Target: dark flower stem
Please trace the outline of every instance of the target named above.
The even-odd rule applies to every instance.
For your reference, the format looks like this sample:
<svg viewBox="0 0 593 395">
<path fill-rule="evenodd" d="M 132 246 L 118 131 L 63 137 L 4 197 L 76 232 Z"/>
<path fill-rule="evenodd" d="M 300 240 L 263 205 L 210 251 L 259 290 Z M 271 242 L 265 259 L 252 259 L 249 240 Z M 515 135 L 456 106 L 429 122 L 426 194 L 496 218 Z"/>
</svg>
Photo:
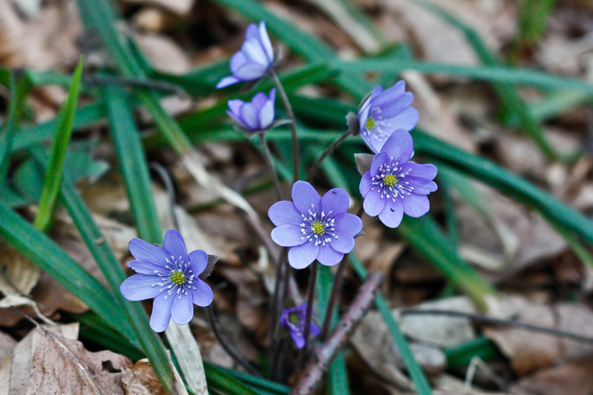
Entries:
<svg viewBox="0 0 593 395">
<path fill-rule="evenodd" d="M 345 132 L 328 147 L 319 158 L 311 168 L 309 172 L 306 181 L 310 182 L 316 174 L 325 158 L 331 154 L 342 142 L 352 134 L 351 129 Z"/>
<path fill-rule="evenodd" d="M 323 325 L 320 336 L 320 340 L 323 341 L 325 340 L 327 336 L 329 331 L 333 313 L 334 308 L 337 302 L 341 283 L 342 281 L 343 274 L 347 265 L 348 259 L 348 253 L 342 260 L 339 264 L 334 279 L 331 292 L 326 311 Z"/>
<path fill-rule="evenodd" d="M 267 167 L 273 178 L 274 185 L 276 192 L 278 201 L 282 200 L 282 193 L 277 173 L 274 164 L 272 156 L 265 136 L 265 132 L 259 133 L 259 135 Z"/>
<path fill-rule="evenodd" d="M 312 264 L 310 282 L 308 291 L 307 304 L 306 315 L 305 320 L 304 335 L 305 343 L 303 347 L 300 352 L 297 365 L 300 369 L 304 364 L 307 353 L 309 342 L 310 328 L 312 317 L 313 306 L 315 293 L 317 275 L 318 273 L 318 262 L 316 261 Z"/>
<path fill-rule="evenodd" d="M 299 145 L 298 141 L 296 125 L 296 121 L 293 110 L 287 95 L 280 81 L 273 68 L 272 68 L 269 73 L 270 76 L 279 93 L 284 106 L 288 116 L 291 122 L 290 124 L 293 150 L 293 182 L 299 181 Z"/>
<path fill-rule="evenodd" d="M 218 326 L 215 319 L 213 310 L 212 305 L 207 307 L 208 317 L 213 332 L 216 338 L 228 354 L 238 363 L 242 366 L 250 373 L 256 376 L 260 377 L 261 373 L 239 354 L 226 340 L 222 335 Z"/>
</svg>

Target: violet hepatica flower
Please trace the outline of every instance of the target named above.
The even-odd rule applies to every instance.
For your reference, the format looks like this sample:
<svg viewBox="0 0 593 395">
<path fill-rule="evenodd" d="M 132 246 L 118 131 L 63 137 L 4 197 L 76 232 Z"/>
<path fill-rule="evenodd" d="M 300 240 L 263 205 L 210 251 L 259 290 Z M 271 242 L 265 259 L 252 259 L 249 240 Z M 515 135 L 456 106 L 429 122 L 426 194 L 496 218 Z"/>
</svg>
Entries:
<svg viewBox="0 0 593 395">
<path fill-rule="evenodd" d="M 232 75 L 224 78 L 216 85 L 218 89 L 223 88 L 236 83 L 257 80 L 265 76 L 274 63 L 274 57 L 273 48 L 265 27 L 263 20 L 259 25 L 254 24 L 250 24 L 246 32 L 246 38 L 240 50 L 231 57 L 230 64 Z"/>
<path fill-rule="evenodd" d="M 388 227 L 395 228 L 401 223 L 404 213 L 412 217 L 419 217 L 427 213 L 430 207 L 427 195 L 437 190 L 437 185 L 433 180 L 437 174 L 438 170 L 433 164 L 420 164 L 409 161 L 413 155 L 413 141 L 411 136 L 406 130 L 396 130 L 387 140 L 380 151 L 372 160 L 370 170 L 365 172 L 360 183 L 360 192 L 364 199 L 363 209 L 370 216 L 377 216 Z"/>
<path fill-rule="evenodd" d="M 284 310 L 281 316 L 281 321 L 282 327 L 288 329 L 290 335 L 295 343 L 296 347 L 300 349 L 304 347 L 305 343 L 304 331 L 305 331 L 306 312 L 307 304 L 296 306 L 290 309 Z M 319 327 L 311 321 L 309 331 L 311 336 L 318 336 L 321 332 Z"/>
<path fill-rule="evenodd" d="M 261 132 L 271 127 L 274 121 L 275 113 L 274 105 L 276 89 L 272 88 L 268 97 L 262 92 L 257 93 L 253 98 L 251 102 L 244 102 L 238 99 L 228 101 L 229 110 L 226 111 L 229 116 L 238 123 L 240 129 L 250 134 Z"/>
<path fill-rule="evenodd" d="M 373 152 L 378 153 L 391 134 L 396 130 L 402 129 L 406 131 L 412 130 L 418 122 L 419 118 L 419 114 L 417 110 L 410 106 L 414 99 L 413 94 L 405 91 L 405 83 L 403 79 L 390 88 L 384 91 L 381 86 L 376 86 L 368 98 L 362 104 L 359 110 L 358 118 L 361 136 L 367 145 Z"/>
<path fill-rule="evenodd" d="M 322 198 L 308 182 L 298 181 L 292 187 L 292 201 L 281 201 L 276 203 L 270 208 L 268 213 L 269 217 L 276 227 L 271 234 L 273 241 L 281 246 L 291 247 L 288 253 L 289 264 L 296 269 L 303 269 L 317 259 L 322 265 L 331 266 L 340 262 L 345 254 L 350 253 L 355 245 L 354 238 L 362 229 L 362 220 L 355 215 L 347 213 L 349 202 L 348 194 L 342 188 L 336 188 L 328 191 Z"/>
<path fill-rule="evenodd" d="M 172 317 L 174 322 L 180 325 L 186 324 L 192 319 L 194 312 L 193 304 L 204 307 L 210 305 L 213 299 L 213 293 L 211 289 L 203 280 L 198 277 L 208 266 L 208 255 L 203 250 L 197 250 L 188 254 L 182 236 L 175 230 L 168 230 L 164 239 L 164 249 L 137 238 L 133 239 L 129 242 L 129 248 L 135 260 L 128 262 L 128 266 L 138 273 L 128 278 L 121 284 L 120 291 L 125 298 L 132 301 L 136 301 L 154 298 L 153 309 L 150 321 L 151 328 L 156 332 L 162 332 L 167 328 Z"/>
</svg>

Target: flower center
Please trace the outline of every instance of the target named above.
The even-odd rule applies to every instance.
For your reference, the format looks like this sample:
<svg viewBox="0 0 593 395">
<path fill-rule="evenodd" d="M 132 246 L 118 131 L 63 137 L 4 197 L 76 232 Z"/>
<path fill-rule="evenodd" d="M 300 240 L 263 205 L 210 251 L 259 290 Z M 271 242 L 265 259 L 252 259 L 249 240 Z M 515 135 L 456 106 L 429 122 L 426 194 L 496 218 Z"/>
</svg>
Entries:
<svg viewBox="0 0 593 395">
<path fill-rule="evenodd" d="M 184 284 L 186 280 L 186 276 L 185 275 L 182 271 L 178 270 L 173 270 L 170 275 L 169 278 L 175 285 L 180 285 Z"/>
<path fill-rule="evenodd" d="M 383 183 L 387 186 L 392 187 L 396 185 L 397 183 L 397 177 L 392 174 L 390 174 L 384 177 Z"/>
<path fill-rule="evenodd" d="M 367 130 L 371 130 L 375 127 L 376 123 L 374 119 L 372 117 L 368 117 L 366 122 L 365 127 Z"/>
<path fill-rule="evenodd" d="M 298 324 L 299 322 L 299 315 L 294 313 L 288 315 L 288 321 L 293 324 Z"/>
<path fill-rule="evenodd" d="M 314 221 L 316 222 L 312 223 L 311 228 L 315 234 L 319 235 L 323 235 L 325 232 L 325 228 L 324 224 L 320 221 Z"/>
</svg>

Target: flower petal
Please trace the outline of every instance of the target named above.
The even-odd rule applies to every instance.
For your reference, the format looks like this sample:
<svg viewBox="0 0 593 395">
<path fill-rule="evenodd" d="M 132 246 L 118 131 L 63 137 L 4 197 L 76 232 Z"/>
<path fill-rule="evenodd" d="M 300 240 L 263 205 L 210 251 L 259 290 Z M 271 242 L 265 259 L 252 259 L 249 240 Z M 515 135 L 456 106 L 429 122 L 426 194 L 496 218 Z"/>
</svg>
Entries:
<svg viewBox="0 0 593 395">
<path fill-rule="evenodd" d="M 241 127 L 249 129 L 249 125 L 247 125 L 243 119 L 240 115 L 241 114 L 236 114 L 228 110 L 225 112 Z"/>
<path fill-rule="evenodd" d="M 131 301 L 139 301 L 154 298 L 164 292 L 158 284 L 160 284 L 160 278 L 156 276 L 152 276 L 143 274 L 135 274 L 123 281 L 120 287 L 120 291 L 125 298 Z"/>
<path fill-rule="evenodd" d="M 321 246 L 317 259 L 320 263 L 326 266 L 333 266 L 339 263 L 343 258 L 344 254 L 334 250 L 331 246 L 326 244 L 326 246 Z M 330 243 L 331 244 L 334 242 Z"/>
<path fill-rule="evenodd" d="M 406 196 L 403 200 L 405 213 L 409 216 L 417 218 L 420 217 L 428 212 L 430 208 L 430 204 L 427 196 L 414 194 Z"/>
<path fill-rule="evenodd" d="M 410 134 L 406 131 L 402 129 L 398 129 L 389 137 L 381 149 L 381 153 L 385 153 L 396 162 L 397 162 L 401 165 L 409 161 L 413 153 L 413 140 Z"/>
<path fill-rule="evenodd" d="M 344 232 L 338 231 L 334 231 L 335 235 L 339 238 L 333 238 L 329 244 L 336 251 L 344 254 L 352 252 L 353 248 L 354 248 L 355 242 L 352 236 Z"/>
<path fill-rule="evenodd" d="M 259 121 L 257 117 L 257 111 L 254 105 L 250 103 L 245 103 L 241 109 L 241 117 L 245 123 L 250 129 L 255 130 L 259 130 Z"/>
<path fill-rule="evenodd" d="M 241 51 L 248 59 L 249 62 L 254 62 L 258 64 L 263 65 L 266 69 L 270 62 L 259 39 L 249 39 L 244 42 L 242 46 Z"/>
<path fill-rule="evenodd" d="M 349 197 L 347 193 L 344 189 L 340 188 L 335 188 L 328 191 L 321 199 L 321 204 L 322 210 L 327 216 L 331 211 L 334 215 L 344 213 L 348 210 L 349 204 Z"/>
<path fill-rule="evenodd" d="M 261 109 L 265 104 L 268 100 L 268 98 L 265 93 L 261 92 L 259 92 L 252 98 L 251 102 L 255 107 L 257 111 L 261 110 Z"/>
<path fill-rule="evenodd" d="M 361 179 L 360 185 L 359 186 L 359 190 L 363 198 L 368 194 L 372 187 L 372 178 L 369 171 L 368 171 L 366 172 L 365 172 Z"/>
<path fill-rule="evenodd" d="M 361 219 L 357 216 L 353 214 L 347 213 L 343 213 L 345 214 L 340 214 L 334 217 L 335 223 L 335 229 L 340 232 L 342 232 L 352 237 L 356 235 L 361 231 L 363 227 L 363 223 Z"/>
<path fill-rule="evenodd" d="M 178 231 L 174 229 L 171 229 L 166 232 L 164 239 L 164 246 L 166 251 L 173 255 L 176 260 L 180 257 L 183 262 L 188 262 L 188 256 L 186 246 L 183 238 Z"/>
<path fill-rule="evenodd" d="M 279 201 L 269 208 L 268 215 L 273 224 L 277 226 L 287 224 L 300 225 L 303 221 L 301 214 L 297 210 L 293 202 L 289 201 Z"/>
<path fill-rule="evenodd" d="M 317 258 L 319 254 L 320 246 L 315 244 L 312 240 L 299 246 L 293 247 L 289 249 L 288 256 L 289 265 L 296 269 L 301 269 L 305 268 L 311 264 Z"/>
<path fill-rule="evenodd" d="M 189 261 L 191 262 L 191 266 L 192 274 L 198 276 L 203 273 L 207 266 L 208 262 L 208 256 L 206 252 L 202 250 L 194 250 L 189 255 Z"/>
<path fill-rule="evenodd" d="M 269 37 L 265 26 L 265 22 L 261 20 L 259 27 L 259 32 L 260 40 L 268 58 L 270 62 L 273 62 L 274 58 L 273 48 Z"/>
<path fill-rule="evenodd" d="M 419 114 L 417 110 L 413 107 L 409 107 L 396 115 L 386 120 L 394 129 L 402 129 L 409 132 L 411 130 L 418 124 L 419 118 Z"/>
<path fill-rule="evenodd" d="M 438 188 L 437 184 L 433 181 L 429 181 L 425 179 L 422 179 L 408 176 L 404 180 L 409 183 L 409 186 L 414 188 L 413 193 L 421 195 L 427 195 L 430 193 L 435 192 Z"/>
<path fill-rule="evenodd" d="M 170 296 L 173 297 L 173 303 L 171 312 L 172 318 L 175 323 L 179 325 L 184 325 L 188 323 L 192 319 L 194 314 L 194 310 L 192 300 L 192 296 L 183 294 L 178 296 L 174 294 Z"/>
<path fill-rule="evenodd" d="M 295 331 L 289 331 L 290 334 L 295 344 L 298 349 L 302 349 L 304 347 L 305 343 L 305 339 L 302 333 Z"/>
<path fill-rule="evenodd" d="M 271 235 L 272 240 L 277 244 L 284 247 L 290 247 L 297 246 L 302 244 L 306 241 L 303 237 L 303 233 L 301 231 L 302 227 L 290 224 L 285 224 L 277 227 L 272 230 Z"/>
<path fill-rule="evenodd" d="M 192 299 L 193 303 L 201 307 L 205 307 L 210 305 L 213 300 L 213 291 L 207 283 L 200 279 L 196 278 L 193 285 L 197 288 L 192 290 L 191 289 Z"/>
<path fill-rule="evenodd" d="M 368 193 L 364 200 L 363 205 L 364 210 L 368 215 L 372 217 L 376 216 L 382 212 L 386 205 L 385 199 L 381 198 L 380 193 L 376 191 L 372 191 Z"/>
<path fill-rule="evenodd" d="M 153 330 L 158 333 L 162 332 L 168 327 L 171 317 L 171 311 L 174 297 L 165 292 L 154 299 L 152 313 L 150 319 L 150 325 Z"/>
<path fill-rule="evenodd" d="M 216 86 L 217 89 L 221 89 L 234 84 L 235 84 L 242 81 L 240 80 L 234 76 L 227 76 L 229 77 L 224 77 Z"/>
<path fill-rule="evenodd" d="M 373 157 L 370 170 L 369 170 L 371 178 L 374 177 L 379 174 L 379 168 L 389 160 L 389 157 L 387 153 L 381 152 Z"/>
<path fill-rule="evenodd" d="M 238 51 L 231 57 L 230 64 L 230 68 L 233 73 L 234 74 L 236 70 L 240 69 L 242 67 L 247 63 L 248 63 L 248 59 L 244 53 L 240 51 Z"/>
<path fill-rule="evenodd" d="M 159 273 L 167 275 L 168 271 L 164 266 L 156 265 L 150 262 L 144 261 L 133 260 L 127 262 L 127 266 L 138 273 L 153 276 Z"/>
<path fill-rule="evenodd" d="M 251 23 L 246 30 L 246 35 L 245 33 L 246 40 L 259 40 L 260 36 L 260 32 L 257 24 L 255 23 Z"/>
<path fill-rule="evenodd" d="M 379 218 L 384 225 L 390 228 L 395 228 L 399 226 L 403 218 L 404 210 L 403 204 L 400 199 L 393 200 L 389 199 L 383 211 L 379 214 Z"/>
<path fill-rule="evenodd" d="M 249 81 L 257 79 L 265 75 L 267 71 L 267 67 L 258 63 L 249 62 L 238 69 L 233 73 L 236 78 L 242 81 Z"/>
<path fill-rule="evenodd" d="M 310 325 L 310 335 L 313 336 L 318 336 L 321 332 L 320 328 L 313 322 L 311 322 Z"/>
<path fill-rule="evenodd" d="M 410 170 L 409 176 L 429 180 L 433 180 L 436 176 L 438 172 L 438 168 L 431 164 L 421 164 L 413 162 L 408 162 L 404 167 L 405 170 Z"/>
<path fill-rule="evenodd" d="M 237 99 L 232 99 L 234 100 L 229 100 L 228 103 L 227 102 L 229 108 L 232 113 L 238 116 L 240 115 L 240 110 L 242 106 L 245 103 L 241 100 Z"/>
<path fill-rule="evenodd" d="M 165 263 L 165 259 L 168 259 L 170 256 L 164 249 L 151 244 L 139 238 L 135 238 L 130 241 L 128 246 L 131 253 L 136 260 L 147 261 L 155 264 L 164 266 L 166 262 Z"/>
<path fill-rule="evenodd" d="M 308 217 L 307 213 L 310 210 L 320 215 L 321 207 L 321 198 L 317 192 L 310 183 L 303 181 L 298 181 L 293 185 L 291 194 L 293 202 L 295 206 L 299 212 L 304 214 Z"/>
<path fill-rule="evenodd" d="M 274 103 L 268 100 L 263 106 L 259 112 L 258 116 L 260 124 L 260 129 L 265 129 L 269 127 L 273 123 L 275 115 L 274 107 Z"/>
</svg>

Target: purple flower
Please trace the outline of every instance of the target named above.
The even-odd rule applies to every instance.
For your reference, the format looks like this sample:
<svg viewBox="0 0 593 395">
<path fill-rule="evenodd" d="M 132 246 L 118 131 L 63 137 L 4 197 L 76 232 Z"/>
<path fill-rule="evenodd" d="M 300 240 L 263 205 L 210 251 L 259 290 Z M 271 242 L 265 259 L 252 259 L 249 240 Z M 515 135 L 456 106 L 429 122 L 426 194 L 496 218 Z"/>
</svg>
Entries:
<svg viewBox="0 0 593 395">
<path fill-rule="evenodd" d="M 156 332 L 163 332 L 168 326 L 171 318 L 179 325 L 187 324 L 192 318 L 194 313 L 193 304 L 204 307 L 210 305 L 213 299 L 213 293 L 211 289 L 203 280 L 198 277 L 207 268 L 209 256 L 203 251 L 197 250 L 188 254 L 182 236 L 175 230 L 170 230 L 165 233 L 164 244 L 164 249 L 137 238 L 133 239 L 129 242 L 129 248 L 135 260 L 128 262 L 128 266 L 138 273 L 128 278 L 121 284 L 120 291 L 125 298 L 132 301 L 136 301 L 154 298 L 153 309 L 150 321 L 151 328 Z"/>
<path fill-rule="evenodd" d="M 432 181 L 437 174 L 438 170 L 433 164 L 419 164 L 409 161 L 413 155 L 413 141 L 411 136 L 406 130 L 396 130 L 387 140 L 379 153 L 372 160 L 370 170 L 365 172 L 360 183 L 360 192 L 364 199 L 364 210 L 370 216 L 377 216 L 388 227 L 395 228 L 401 223 L 404 213 L 412 217 L 419 217 L 427 213 L 430 207 L 427 195 L 437 190 L 437 184 Z"/>
<path fill-rule="evenodd" d="M 290 309 L 284 310 L 281 316 L 281 321 L 282 327 L 287 328 L 296 346 L 300 349 L 304 347 L 305 343 L 305 339 L 304 335 L 305 327 L 307 303 L 302 305 L 296 306 Z M 311 336 L 318 336 L 321 332 L 319 327 L 311 321 L 309 330 Z"/>
<path fill-rule="evenodd" d="M 384 91 L 381 86 L 376 86 L 370 95 L 361 105 L 358 116 L 360 131 L 360 135 L 371 150 L 376 153 L 380 151 L 383 145 L 389 137 L 395 130 L 402 129 L 406 131 L 412 130 L 417 124 L 419 119 L 419 115 L 418 111 L 410 106 L 415 98 L 411 92 L 405 92 L 405 81 L 401 80 L 390 88 Z"/>
<path fill-rule="evenodd" d="M 274 55 L 272 45 L 266 30 L 264 21 L 259 23 L 259 27 L 255 24 L 250 24 L 246 32 L 246 38 L 241 48 L 241 50 L 234 54 L 230 61 L 230 65 L 232 76 L 223 78 L 217 85 L 218 89 L 223 88 L 236 83 L 257 80 L 265 76 L 274 63 Z"/>
<path fill-rule="evenodd" d="M 274 106 L 276 89 L 272 88 L 270 92 L 269 98 L 262 92 L 257 93 L 253 98 L 251 102 L 245 102 L 237 99 L 228 101 L 229 110 L 225 112 L 239 124 L 240 128 L 250 133 L 254 133 L 263 131 L 267 129 L 273 124 L 275 113 Z"/>
<path fill-rule="evenodd" d="M 269 217 L 276 227 L 271 234 L 273 241 L 281 246 L 291 247 L 288 253 L 289 264 L 296 269 L 303 269 L 317 259 L 322 265 L 331 266 L 340 262 L 345 254 L 350 253 L 354 247 L 354 238 L 362 229 L 362 222 L 360 218 L 347 212 L 349 205 L 349 197 L 343 189 L 337 188 L 328 191 L 322 198 L 308 182 L 298 181 L 292 187 L 292 201 L 281 201 L 276 203 L 270 208 L 268 213 Z"/>
</svg>

